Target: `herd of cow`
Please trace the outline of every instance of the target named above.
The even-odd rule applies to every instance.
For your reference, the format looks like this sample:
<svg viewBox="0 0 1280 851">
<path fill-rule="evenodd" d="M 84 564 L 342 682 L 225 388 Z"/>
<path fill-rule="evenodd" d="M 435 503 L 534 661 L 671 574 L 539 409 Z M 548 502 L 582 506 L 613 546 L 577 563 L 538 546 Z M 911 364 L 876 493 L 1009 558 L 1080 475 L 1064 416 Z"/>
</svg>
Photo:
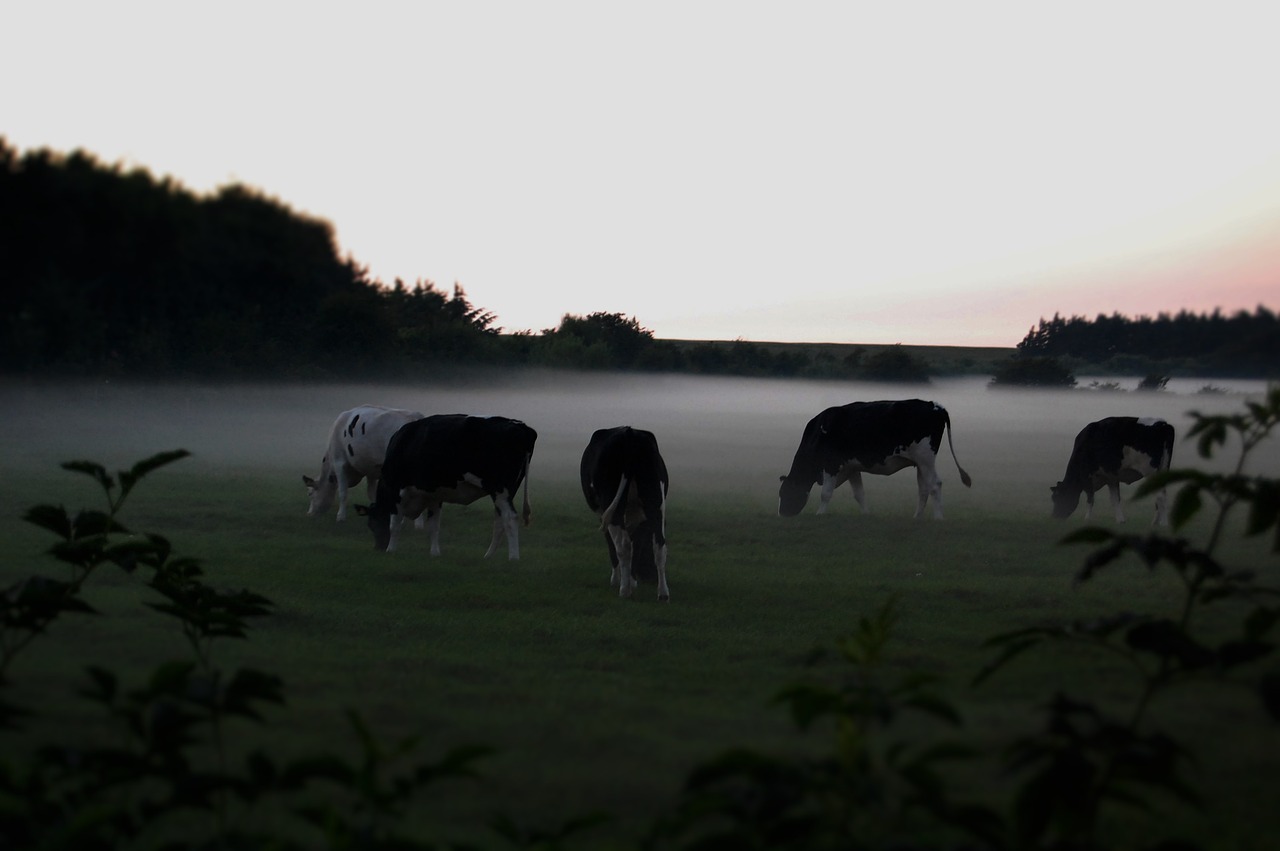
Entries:
<svg viewBox="0 0 1280 851">
<path fill-rule="evenodd" d="M 326 511 L 337 497 L 337 520 L 346 518 L 349 489 L 365 479 L 371 504 L 354 506 L 367 519 L 377 550 L 395 551 L 398 529 L 409 519 L 428 531 L 432 555 L 439 555 L 439 521 L 444 503 L 469 504 L 487 495 L 496 507 L 488 558 L 505 537 L 510 560 L 519 558 L 518 528 L 529 520 L 528 473 L 537 433 L 522 421 L 497 416 L 433 415 L 366 404 L 342 413 L 333 424 L 318 480 L 304 475 L 310 498 L 309 516 Z M 867 510 L 861 474 L 887 475 L 915 466 L 919 496 L 915 517 L 922 516 L 932 496 L 934 517 L 942 518 L 941 482 L 935 467 L 944 431 L 963 484 L 973 483 L 955 455 L 947 409 L 933 402 L 915 399 L 855 403 L 828 408 L 807 422 L 789 472 L 781 477 L 778 514 L 792 517 L 802 510 L 815 483 L 821 486 L 818 513 L 825 513 L 836 488 L 848 481 L 860 508 Z M 657 582 L 659 600 L 667 600 L 665 514 L 670 480 L 654 433 L 626 426 L 595 430 L 581 457 L 580 476 L 587 505 L 599 517 L 611 560 L 611 585 L 629 597 L 640 579 Z M 1075 511 L 1083 494 L 1091 514 L 1095 492 L 1107 486 L 1118 522 L 1124 520 L 1118 487 L 1170 467 L 1175 429 L 1163 420 L 1112 416 L 1086 425 L 1076 438 L 1064 478 L 1051 488 L 1053 516 L 1065 519 Z M 1157 494 L 1155 523 L 1168 524 L 1164 492 Z M 515 511 L 515 496 L 524 484 L 522 512 Z"/>
</svg>

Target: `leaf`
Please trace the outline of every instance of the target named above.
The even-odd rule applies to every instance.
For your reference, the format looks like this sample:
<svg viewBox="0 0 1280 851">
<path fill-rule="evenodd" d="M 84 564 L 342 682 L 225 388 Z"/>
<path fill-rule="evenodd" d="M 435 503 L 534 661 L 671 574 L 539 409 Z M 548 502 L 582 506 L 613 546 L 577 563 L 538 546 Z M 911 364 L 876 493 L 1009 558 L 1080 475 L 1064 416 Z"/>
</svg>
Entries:
<svg viewBox="0 0 1280 851">
<path fill-rule="evenodd" d="M 115 486 L 115 482 L 102 465 L 95 462 L 82 460 L 66 462 L 61 465 L 63 469 L 87 475 L 96 480 L 108 495 Z"/>
<path fill-rule="evenodd" d="M 1247 521 L 1246 534 L 1250 536 L 1261 534 L 1273 526 L 1280 525 L 1280 481 L 1270 480 L 1259 480 L 1255 489 Z"/>
<path fill-rule="evenodd" d="M 1175 530 L 1182 529 L 1200 510 L 1203 504 L 1200 488 L 1196 486 L 1187 486 L 1180 490 L 1175 497 L 1169 519 L 1172 526 Z"/>
<path fill-rule="evenodd" d="M 103 558 L 119 566 L 127 572 L 133 572 L 140 563 L 154 565 L 162 561 L 168 552 L 167 543 L 147 538 L 131 538 L 124 541 L 105 547 L 102 551 Z"/>
<path fill-rule="evenodd" d="M 180 694 L 186 691 L 190 675 L 195 670 L 195 663 L 187 661 L 171 661 L 160 665 L 152 672 L 148 686 L 151 694 Z"/>
<path fill-rule="evenodd" d="M 1179 625 L 1171 620 L 1164 619 L 1139 624 L 1130 630 L 1126 637 L 1127 643 L 1135 649 L 1153 653 L 1162 658 L 1175 660 L 1187 669 L 1196 669 L 1205 667 L 1215 663 L 1215 654 L 1192 639 L 1190 635 Z"/>
<path fill-rule="evenodd" d="M 971 685 L 979 685 L 988 679 L 1015 658 L 1043 641 L 1043 636 L 1037 637 L 1030 637 L 1020 640 L 1003 643 L 1003 651 L 992 661 L 983 666 L 971 681 Z"/>
<path fill-rule="evenodd" d="M 300 788 L 310 780 L 323 779 L 347 786 L 354 785 L 357 773 L 352 767 L 335 755 L 329 754 L 322 754 L 315 756 L 300 758 L 287 764 L 280 773 L 280 786 L 287 789 Z"/>
<path fill-rule="evenodd" d="M 108 513 L 92 510 L 85 510 L 78 513 L 74 520 L 72 527 L 75 535 L 79 537 L 87 537 L 95 535 L 105 535 L 119 533 L 127 534 L 128 530 Z"/>
<path fill-rule="evenodd" d="M 1280 622 L 1280 608 L 1260 607 L 1254 609 L 1246 618 L 1244 624 L 1244 634 L 1247 639 L 1254 640 L 1260 640 Z"/>
<path fill-rule="evenodd" d="M 475 777 L 478 773 L 473 766 L 479 760 L 494 754 L 496 750 L 490 746 L 472 744 L 455 747 L 448 751 L 440 761 L 432 765 L 419 766 L 414 775 L 415 780 L 419 785 L 445 778 Z"/>
<path fill-rule="evenodd" d="M 1225 671 L 1242 665 L 1246 665 L 1270 655 L 1274 649 L 1274 645 L 1265 642 L 1255 641 L 1231 641 L 1221 644 L 1216 653 L 1219 666 Z"/>
<path fill-rule="evenodd" d="M 817 719 L 839 712 L 842 702 L 841 696 L 837 691 L 823 686 L 807 684 L 798 684 L 783 689 L 775 697 L 773 701 L 788 704 L 793 721 L 800 730 L 808 730 Z"/>
<path fill-rule="evenodd" d="M 1227 433 L 1226 422 L 1222 417 L 1203 418 L 1193 429 L 1187 437 L 1198 435 L 1197 450 L 1201 458 L 1211 459 L 1215 447 L 1225 444 Z"/>
<path fill-rule="evenodd" d="M 135 463 L 129 471 L 119 471 L 118 476 L 122 486 L 121 498 L 128 494 L 137 483 L 145 476 L 159 468 L 190 456 L 190 451 L 179 449 L 159 453 Z"/>
<path fill-rule="evenodd" d="M 42 504 L 28 509 L 23 519 L 32 524 L 50 531 L 64 539 L 72 538 L 73 525 L 65 507 Z"/>
<path fill-rule="evenodd" d="M 254 706 L 254 702 L 267 702 L 281 705 L 285 703 L 283 695 L 283 680 L 278 676 L 251 669 L 242 669 L 235 672 L 225 687 L 222 697 L 223 709 L 230 714 L 261 721 L 261 716 Z"/>
<path fill-rule="evenodd" d="M 959 713 L 953 705 L 941 699 L 928 695 L 922 695 L 904 701 L 905 705 L 950 723 L 958 727 L 963 725 L 963 720 Z"/>
<path fill-rule="evenodd" d="M 1259 680 L 1257 686 L 1257 691 L 1265 709 L 1273 721 L 1280 722 L 1280 671 L 1272 671 L 1262 676 Z"/>
<path fill-rule="evenodd" d="M 88 699 L 97 701 L 110 706 L 113 702 L 118 690 L 118 683 L 116 675 L 111 671 L 98 666 L 90 666 L 86 669 L 91 681 L 89 685 L 81 689 L 79 693 Z"/>
</svg>

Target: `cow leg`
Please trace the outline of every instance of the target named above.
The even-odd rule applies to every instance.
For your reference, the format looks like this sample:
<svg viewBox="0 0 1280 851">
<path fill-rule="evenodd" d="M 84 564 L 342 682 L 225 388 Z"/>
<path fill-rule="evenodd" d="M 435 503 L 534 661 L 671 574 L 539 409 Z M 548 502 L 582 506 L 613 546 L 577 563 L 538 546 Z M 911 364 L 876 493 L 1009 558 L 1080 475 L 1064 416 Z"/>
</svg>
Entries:
<svg viewBox="0 0 1280 851">
<path fill-rule="evenodd" d="M 931 495 L 934 500 L 934 519 L 943 519 L 941 481 L 936 473 L 936 469 L 932 465 L 922 464 L 917 466 L 918 504 L 914 517 L 918 519 L 923 516 L 926 506 Z"/>
<path fill-rule="evenodd" d="M 606 527 L 601 531 L 606 541 L 608 549 L 610 561 L 610 587 L 619 587 L 620 582 L 619 559 L 616 548 L 614 544 L 612 536 Z"/>
<path fill-rule="evenodd" d="M 835 489 L 839 483 L 836 477 L 824 471 L 822 475 L 822 484 L 820 492 L 820 501 L 816 514 L 826 514 Z"/>
<path fill-rule="evenodd" d="M 860 472 L 855 472 L 849 475 L 849 480 L 855 500 L 860 507 L 863 514 L 869 514 L 869 509 L 867 505 L 862 477 Z"/>
<path fill-rule="evenodd" d="M 499 539 L 504 534 L 507 540 L 509 560 L 519 560 L 518 530 L 519 526 L 519 516 L 511 503 L 511 496 L 505 492 L 494 496 L 495 514 L 491 542 L 485 554 L 486 559 L 496 551 Z"/>
<path fill-rule="evenodd" d="M 666 566 L 668 551 L 665 528 L 666 491 L 665 486 L 662 490 L 662 500 L 660 511 L 659 531 L 655 541 L 654 553 L 658 579 L 658 601 L 669 601 L 670 593 L 666 578 Z"/>
<path fill-rule="evenodd" d="M 631 573 L 632 553 L 632 542 L 624 527 L 610 524 L 608 528 L 608 533 L 612 539 L 613 548 L 617 556 L 617 567 L 615 571 L 618 580 L 619 598 L 630 598 L 637 584 Z"/>
<path fill-rule="evenodd" d="M 658 584 L 658 601 L 669 601 L 670 595 L 666 577 L 666 565 L 668 549 L 665 540 L 660 543 L 655 541 L 654 553 L 657 572 Z"/>
<path fill-rule="evenodd" d="M 404 521 L 404 516 L 394 512 L 389 518 L 390 536 L 386 552 L 390 553 L 396 551 L 399 530 Z"/>
<path fill-rule="evenodd" d="M 423 515 L 418 516 L 420 521 L 425 516 L 425 526 L 430 542 L 430 555 L 438 556 L 442 553 L 439 540 L 442 510 L 442 506 L 429 506 Z"/>
<path fill-rule="evenodd" d="M 1167 506 L 1167 493 L 1165 489 L 1161 489 L 1156 495 L 1155 502 L 1155 507 L 1156 511 L 1154 520 L 1154 524 L 1162 526 L 1168 526 L 1169 522 Z"/>
<path fill-rule="evenodd" d="M 336 519 L 338 521 L 345 521 L 347 514 L 347 505 L 348 491 L 347 472 L 345 466 L 340 464 L 335 464 L 334 473 L 336 478 L 337 498 L 338 505 Z M 375 501 L 376 495 L 370 491 L 369 496 L 370 505 Z"/>
<path fill-rule="evenodd" d="M 1084 517 L 1084 521 L 1088 521 L 1091 517 L 1094 505 L 1094 490 L 1085 490 L 1086 502 L 1086 509 Z"/>
<path fill-rule="evenodd" d="M 1111 502 L 1114 510 L 1117 523 L 1124 523 L 1125 519 L 1121 504 L 1120 490 L 1118 482 L 1110 482 L 1108 486 Z"/>
</svg>

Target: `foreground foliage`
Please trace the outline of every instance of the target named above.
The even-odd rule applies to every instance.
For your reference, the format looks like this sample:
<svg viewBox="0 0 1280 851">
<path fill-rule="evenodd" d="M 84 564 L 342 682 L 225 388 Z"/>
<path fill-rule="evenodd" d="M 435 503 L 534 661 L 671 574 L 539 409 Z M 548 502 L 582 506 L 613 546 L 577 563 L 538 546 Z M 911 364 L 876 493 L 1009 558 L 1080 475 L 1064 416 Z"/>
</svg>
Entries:
<svg viewBox="0 0 1280 851">
<path fill-rule="evenodd" d="M 353 761 L 327 751 L 285 763 L 258 749 L 236 762 L 232 745 L 237 724 L 261 722 L 265 706 L 283 704 L 284 682 L 278 675 L 252 669 L 222 670 L 214 654 L 222 639 L 245 639 L 250 619 L 269 614 L 270 601 L 247 590 L 221 592 L 204 583 L 198 561 L 175 556 L 168 540 L 154 533 L 133 534 L 118 518 L 131 490 L 148 474 L 189 454 L 181 450 L 156 455 L 114 475 L 92 461 L 69 462 L 63 468 L 92 477 L 105 494 L 106 509 L 70 513 L 62 506 L 42 505 L 30 509 L 25 518 L 58 537 L 49 554 L 66 568 L 65 580 L 33 577 L 8 589 L 0 599 L 0 724 L 15 735 L 34 711 L 11 700 L 11 670 L 23 651 L 61 616 L 95 613 L 82 593 L 98 570 L 113 567 L 131 574 L 142 571 L 157 600 L 147 605 L 176 622 L 191 655 L 161 662 L 144 681 L 127 685 L 108 669 L 90 667 L 79 694 L 99 707 L 119 735 L 118 743 L 80 749 L 49 741 L 39 744 L 32 759 L 8 758 L 0 763 L 0 848 L 243 847 L 435 847 L 432 843 L 401 836 L 402 816 L 415 793 L 443 780 L 468 776 L 487 747 L 457 747 L 435 762 L 416 760 L 417 738 L 384 745 L 353 710 L 348 715 L 360 755 Z"/>
<path fill-rule="evenodd" d="M 1197 808 L 1201 799 L 1186 770 L 1202 742 L 1186 742 L 1160 726 L 1153 709 L 1160 695 L 1182 686 L 1218 687 L 1224 679 L 1237 679 L 1252 689 L 1272 721 L 1280 721 L 1280 670 L 1274 663 L 1274 640 L 1280 618 L 1280 586 L 1263 582 L 1256 570 L 1230 571 L 1215 558 L 1228 515 L 1237 507 L 1247 507 L 1246 534 L 1275 533 L 1271 552 L 1280 552 L 1280 480 L 1246 475 L 1245 464 L 1252 451 L 1280 425 L 1280 388 L 1273 388 L 1263 403 L 1248 403 L 1246 413 L 1232 416 L 1192 415 L 1199 454 L 1208 459 L 1232 437 L 1240 441 L 1239 461 L 1228 475 L 1176 469 L 1142 482 L 1139 497 L 1180 483 L 1171 518 L 1175 530 L 1182 529 L 1210 501 L 1218 510 L 1209 540 L 1201 547 L 1183 539 L 1088 528 L 1069 535 L 1064 542 L 1095 546 L 1075 580 L 1081 584 L 1126 561 L 1176 576 L 1183 590 L 1176 611 L 1139 614 L 1124 612 L 1048 627 L 1034 627 L 996 636 L 988 642 L 997 655 L 974 679 L 981 684 L 1023 654 L 1050 643 L 1085 643 L 1125 658 L 1139 687 L 1133 704 L 1116 708 L 1101 703 L 1085 683 L 1042 706 L 1043 728 L 1014 738 L 999 758 L 1016 784 L 1004 807 L 982 802 L 948 777 L 947 765 L 983 756 L 959 737 L 929 739 L 898 733 L 905 720 L 922 713 L 959 732 L 961 715 L 926 678 L 896 674 L 884 663 L 895 612 L 888 605 L 835 645 L 846 669 L 835 681 L 815 679 L 784 689 L 778 696 L 801 729 L 829 728 L 833 746 L 820 758 L 779 757 L 744 748 L 730 752 L 691 773 L 679 810 L 655 829 L 653 846 L 685 848 L 924 849 L 962 847 L 990 849 L 1109 849 L 1122 847 L 1187 851 L 1197 846 L 1176 837 L 1163 837 L 1157 818 L 1142 829 L 1148 840 L 1125 845 L 1102 829 L 1105 817 L 1118 811 L 1149 812 L 1162 800 Z M 1214 642 L 1201 622 L 1210 608 L 1228 608 L 1239 632 Z"/>
</svg>

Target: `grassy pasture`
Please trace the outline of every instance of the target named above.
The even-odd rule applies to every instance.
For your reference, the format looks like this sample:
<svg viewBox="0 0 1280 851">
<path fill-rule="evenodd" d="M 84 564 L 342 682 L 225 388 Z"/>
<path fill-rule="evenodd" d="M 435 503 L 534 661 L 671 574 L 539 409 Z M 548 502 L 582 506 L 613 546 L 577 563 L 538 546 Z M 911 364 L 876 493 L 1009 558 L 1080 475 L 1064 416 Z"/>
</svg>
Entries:
<svg viewBox="0 0 1280 851">
<path fill-rule="evenodd" d="M 469 741 L 496 746 L 480 780 L 442 787 L 414 813 L 424 826 L 473 834 L 495 810 L 539 826 L 598 809 L 618 816 L 587 844 L 626 846 L 672 802 L 689 768 L 728 747 L 746 745 L 777 751 L 822 748 L 823 734 L 798 735 L 770 697 L 803 673 L 802 660 L 894 595 L 900 602 L 894 665 L 938 674 L 967 719 L 964 737 L 995 746 L 1039 721 L 1034 705 L 1060 687 L 1123 701 L 1131 683 L 1113 660 L 1085 652 L 1036 653 L 978 689 L 967 682 L 989 656 L 982 639 L 1011 628 L 1126 610 L 1166 610 L 1176 596 L 1170 579 L 1127 564 L 1080 588 L 1070 582 L 1086 551 L 1055 543 L 1080 521 L 1049 521 L 1047 486 L 1059 477 L 1074 433 L 1084 422 L 1142 400 L 1173 420 L 1190 407 L 1234 409 L 1240 400 L 1116 394 L 975 395 L 972 387 L 931 387 L 952 413 L 957 454 L 976 481 L 972 491 L 961 488 L 947 449 L 940 462 L 949 519 L 914 521 L 914 476 L 867 479 L 873 515 L 859 516 L 847 490 L 837 495 L 829 516 L 775 517 L 776 488 L 806 419 L 827 403 L 929 393 L 778 382 L 697 383 L 569 378 L 541 396 L 513 387 L 352 388 L 96 388 L 71 394 L 32 387 L 5 388 L 44 427 L 30 446 L 4 448 L 5 489 L 0 492 L 0 585 L 53 567 L 40 553 L 49 540 L 18 517 L 37 501 L 96 506 L 89 480 L 57 469 L 57 461 L 85 457 L 120 467 L 154 451 L 184 446 L 197 454 L 148 478 L 131 499 L 125 523 L 169 536 L 179 553 L 203 558 L 211 584 L 259 591 L 277 605 L 244 642 L 223 642 L 219 655 L 224 667 L 249 666 L 284 675 L 289 706 L 271 711 L 265 728 L 241 730 L 244 744 L 267 742 L 280 754 L 355 748 L 341 710 L 357 706 L 385 741 L 421 733 L 426 756 Z M 540 431 L 532 478 L 533 524 L 521 534 L 521 561 L 482 560 L 492 516 L 486 503 L 445 509 L 441 558 L 429 558 L 424 535 L 409 533 L 395 556 L 376 553 L 360 522 L 306 517 L 301 473 L 315 474 L 329 424 L 339 410 L 362 402 L 519 415 Z M 624 422 L 654 428 L 672 470 L 670 604 L 657 604 L 653 585 L 622 602 L 609 590 L 606 547 L 576 486 L 576 457 L 592 428 Z M 186 654 L 169 622 L 143 608 L 148 593 L 132 578 L 104 573 L 87 595 L 106 615 L 60 622 L 12 671 L 15 699 L 42 709 L 38 729 L 62 739 L 109 734 L 71 693 L 83 666 L 97 663 L 138 678 L 160 661 Z M 1212 816 L 1172 813 L 1169 822 L 1233 848 L 1263 848 L 1280 824 L 1273 807 L 1280 743 L 1248 695 L 1216 688 L 1168 702 L 1157 717 L 1196 744 Z M 1234 541 L 1230 560 L 1275 569 L 1261 541 Z M 1001 782 L 994 762 L 966 769 L 965 783 L 995 792 Z M 1128 505 L 1131 528 L 1145 528 L 1151 505 Z M 1200 463 L 1185 443 L 1174 463 Z M 1111 523 L 1104 496 L 1094 519 Z M 1276 454 L 1258 459 L 1274 474 Z"/>
</svg>

